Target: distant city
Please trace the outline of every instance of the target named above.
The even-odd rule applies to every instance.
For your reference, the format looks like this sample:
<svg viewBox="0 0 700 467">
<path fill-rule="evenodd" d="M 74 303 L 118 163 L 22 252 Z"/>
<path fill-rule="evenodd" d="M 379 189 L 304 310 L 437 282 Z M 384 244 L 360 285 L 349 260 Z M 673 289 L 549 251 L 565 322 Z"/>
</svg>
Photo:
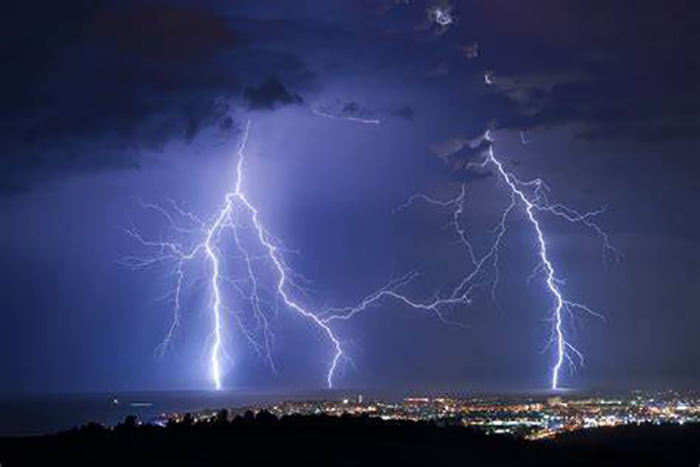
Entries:
<svg viewBox="0 0 700 467">
<path fill-rule="evenodd" d="M 463 426 L 481 430 L 490 434 L 510 435 L 531 440 L 551 438 L 560 434 L 585 429 L 626 425 L 700 423 L 700 394 L 671 391 L 653 393 L 636 391 L 624 396 L 572 396 L 560 395 L 548 397 L 537 396 L 517 397 L 480 396 L 466 397 L 409 397 L 392 402 L 366 398 L 361 394 L 338 400 L 290 401 L 265 405 L 255 405 L 227 409 L 229 417 L 244 416 L 266 411 L 277 417 L 298 415 L 357 416 L 377 417 L 384 420 L 425 421 L 445 426 Z M 160 415 L 150 423 L 164 426 L 170 421 L 181 422 L 186 414 L 173 413 Z M 193 415 L 194 421 L 205 421 L 213 419 L 221 411 L 207 410 Z"/>
</svg>

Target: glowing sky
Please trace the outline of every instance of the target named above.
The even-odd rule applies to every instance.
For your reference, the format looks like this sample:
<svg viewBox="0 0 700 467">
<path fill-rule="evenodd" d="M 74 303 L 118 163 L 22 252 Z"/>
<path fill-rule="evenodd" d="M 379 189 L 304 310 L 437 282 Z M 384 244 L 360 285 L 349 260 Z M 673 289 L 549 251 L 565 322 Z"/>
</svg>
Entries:
<svg viewBox="0 0 700 467">
<path fill-rule="evenodd" d="M 586 356 L 586 367 L 565 379 L 578 387 L 694 385 L 700 379 L 700 225 L 697 219 L 700 117 L 700 67 L 690 44 L 700 43 L 700 31 L 685 1 L 656 2 L 611 0 L 602 6 L 585 1 L 340 1 L 223 1 L 23 1 L 0 19 L 8 52 L 1 83 L 0 176 L 0 392 L 208 387 L 206 341 L 209 334 L 208 289 L 194 280 L 183 303 L 183 327 L 162 359 L 152 355 L 170 327 L 171 305 L 162 299 L 173 286 L 166 270 L 136 273 L 119 262 L 136 248 L 124 229 L 133 224 L 154 237 L 167 235 L 163 223 L 140 207 L 139 200 L 164 204 L 171 200 L 204 217 L 214 216 L 235 182 L 236 152 L 246 120 L 252 120 L 245 192 L 268 229 L 292 251 L 284 252 L 293 269 L 309 280 L 305 304 L 315 309 L 350 306 L 399 275 L 418 269 L 422 277 L 407 289 L 415 297 L 429 297 L 463 275 L 464 255 L 445 226 L 451 218 L 432 206 L 419 205 L 394 213 L 416 191 L 449 200 L 465 181 L 469 187 L 465 227 L 483 252 L 509 198 L 495 173 L 454 170 L 449 157 L 472 157 L 468 142 L 493 126 L 499 158 L 522 180 L 545 178 L 556 200 L 586 211 L 607 207 L 599 221 L 626 259 L 618 265 L 602 266 L 600 238 L 555 219 L 545 219 L 553 256 L 570 292 L 605 316 L 605 321 L 581 315 L 570 337 Z M 354 362 L 338 373 L 339 386 L 532 388 L 545 386 L 552 360 L 546 350 L 550 301 L 539 285 L 527 283 L 536 246 L 520 211 L 504 242 L 497 304 L 487 292 L 457 315 L 469 328 L 447 326 L 430 316 L 387 302 L 352 321 L 337 323 L 337 330 Z M 319 334 L 293 314 L 280 312 L 275 321 L 275 371 L 240 338 L 229 343 L 236 369 L 225 375 L 226 386 L 270 390 L 323 387 L 331 351 Z"/>
</svg>

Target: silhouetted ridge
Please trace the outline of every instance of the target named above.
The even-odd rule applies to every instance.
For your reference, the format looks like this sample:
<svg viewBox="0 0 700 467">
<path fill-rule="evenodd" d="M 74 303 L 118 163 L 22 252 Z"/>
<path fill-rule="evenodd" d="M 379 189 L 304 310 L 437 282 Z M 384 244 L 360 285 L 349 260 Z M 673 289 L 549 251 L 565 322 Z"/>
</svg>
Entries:
<svg viewBox="0 0 700 467">
<path fill-rule="evenodd" d="M 303 465 L 356 466 L 379 465 L 449 465 L 472 466 L 492 465 L 545 466 L 669 466 L 696 465 L 700 457 L 700 425 L 636 426 L 581 431 L 561 436 L 554 441 L 531 442 L 507 436 L 491 435 L 458 425 L 452 419 L 433 422 L 388 421 L 364 416 L 291 415 L 279 418 L 266 411 L 252 412 L 231 419 L 225 410 L 204 421 L 198 421 L 190 414 L 178 421 L 172 420 L 165 427 L 139 424 L 135 416 L 128 417 L 113 429 L 93 423 L 53 436 L 0 439 L 0 460 L 3 466 L 44 465 L 149 465 Z"/>
</svg>

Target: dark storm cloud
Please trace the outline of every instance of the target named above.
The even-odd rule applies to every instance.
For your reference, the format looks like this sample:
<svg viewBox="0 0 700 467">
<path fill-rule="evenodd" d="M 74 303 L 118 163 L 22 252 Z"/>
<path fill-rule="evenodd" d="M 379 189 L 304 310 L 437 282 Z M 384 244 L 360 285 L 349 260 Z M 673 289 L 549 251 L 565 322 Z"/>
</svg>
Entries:
<svg viewBox="0 0 700 467">
<path fill-rule="evenodd" d="M 514 3 L 502 0 L 483 2 L 476 15 L 463 17 L 472 27 L 462 28 L 460 40 L 467 44 L 475 35 L 479 37 L 481 61 L 484 67 L 495 71 L 494 92 L 507 100 L 489 104 L 498 110 L 500 125 L 523 128 L 576 122 L 585 124 L 587 129 L 581 135 L 589 138 L 620 138 L 650 141 L 696 138 L 700 130 L 700 60 L 693 44 L 700 44 L 700 20 L 695 2 L 680 0 L 664 1 L 662 9 L 657 1 L 645 0 L 632 3 L 620 0 L 607 1 L 604 5 L 585 1 L 559 2 L 552 0 L 534 0 Z"/>
<path fill-rule="evenodd" d="M 248 86 L 245 90 L 245 95 L 247 102 L 248 108 L 252 110 L 272 110 L 280 106 L 296 104 L 302 104 L 303 100 L 300 96 L 289 91 L 279 79 L 275 76 L 271 76 L 259 86 Z"/>
<path fill-rule="evenodd" d="M 455 169 L 463 168 L 467 164 L 477 162 L 483 158 L 491 146 L 491 142 L 482 135 L 474 138 L 460 137 L 453 138 L 449 140 L 432 144 L 430 147 L 431 152 L 445 163 Z"/>
<path fill-rule="evenodd" d="M 354 102 L 347 102 L 342 105 L 339 111 L 339 116 L 344 117 L 367 118 L 375 117 L 375 113 L 368 109 L 361 107 L 358 103 Z"/>
<path fill-rule="evenodd" d="M 226 128 L 225 118 L 244 87 L 239 69 L 246 68 L 247 76 L 259 74 L 261 79 L 270 73 L 270 69 L 293 70 L 297 76 L 303 75 L 304 65 L 298 59 L 282 54 L 262 53 L 255 63 L 246 62 L 245 49 L 253 45 L 228 25 L 225 18 L 209 11 L 193 7 L 130 1 L 123 2 L 70 0 L 66 2 L 30 1 L 12 3 L 2 16 L 3 40 L 3 73 L 0 79 L 0 98 L 2 102 L 0 136 L 0 191 L 22 189 L 67 171 L 91 170 L 108 167 L 136 167 L 144 161 L 139 149 L 159 150 L 172 139 L 192 140 L 202 129 L 221 123 L 218 128 Z M 257 104 L 265 104 L 263 94 L 286 89 L 278 80 L 257 90 Z M 293 103 L 295 95 L 276 95 L 276 104 Z M 230 54 L 242 54 L 233 60 Z"/>
<path fill-rule="evenodd" d="M 483 134 L 475 138 L 459 137 L 453 138 L 449 140 L 432 144 L 429 149 L 433 154 L 444 162 L 451 170 L 451 179 L 455 181 L 469 182 L 488 178 L 493 175 L 489 170 L 486 170 L 479 166 L 484 159 L 492 144 Z"/>
<path fill-rule="evenodd" d="M 403 3 L 388 0 L 379 15 L 387 37 L 403 44 L 415 63 L 425 63 L 426 76 L 445 86 L 468 83 L 482 85 L 484 72 L 493 72 L 494 83 L 487 96 L 478 96 L 469 103 L 482 114 L 496 118 L 499 127 L 526 129 L 575 123 L 584 125 L 580 136 L 590 139 L 622 139 L 646 142 L 697 139 L 700 132 L 700 59 L 693 44 L 700 43 L 700 20 L 696 3 L 688 0 L 671 0 L 660 5 L 658 1 L 644 0 L 632 3 L 624 0 L 612 0 L 601 4 L 584 0 L 561 2 L 555 0 L 493 1 L 454 0 L 450 2 L 455 19 L 448 30 L 438 36 L 417 27 L 425 21 L 425 11 L 441 2 L 428 0 Z"/>
</svg>

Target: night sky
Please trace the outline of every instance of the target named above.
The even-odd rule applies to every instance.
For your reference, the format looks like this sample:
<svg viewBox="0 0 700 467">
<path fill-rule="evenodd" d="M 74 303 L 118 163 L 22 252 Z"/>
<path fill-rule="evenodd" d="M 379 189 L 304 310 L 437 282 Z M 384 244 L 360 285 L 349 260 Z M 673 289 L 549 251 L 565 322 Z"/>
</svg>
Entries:
<svg viewBox="0 0 700 467">
<path fill-rule="evenodd" d="M 492 171 L 460 170 L 453 161 L 477 157 L 465 142 L 493 129 L 495 151 L 507 169 L 523 180 L 546 179 L 552 200 L 585 211 L 607 208 L 596 220 L 625 258 L 603 261 L 601 239 L 589 230 L 543 214 L 551 254 L 570 298 L 587 303 L 605 319 L 583 314 L 567 320 L 568 339 L 587 357 L 584 366 L 562 376 L 567 388 L 699 387 L 700 381 L 700 196 L 700 15 L 695 1 L 482 0 L 444 1 L 393 0 L 123 1 L 13 1 L 3 3 L 0 87 L 0 393 L 210 388 L 207 352 L 211 322 L 205 262 L 191 269 L 192 279 L 182 304 L 182 322 L 164 356 L 153 355 L 170 326 L 173 276 L 165 266 L 134 272 L 121 260 L 144 251 L 125 231 L 133 225 L 150 238 L 169 238 L 166 224 L 141 204 L 175 202 L 207 220 L 214 216 L 235 183 L 236 149 L 250 120 L 245 189 L 269 231 L 284 242 L 288 264 L 308 281 L 298 299 L 311 310 L 352 305 L 398 276 L 417 270 L 421 275 L 403 291 L 420 300 L 453 286 L 470 266 L 449 227 L 450 212 L 421 203 L 394 213 L 413 192 L 449 199 L 466 183 L 469 193 L 462 223 L 482 251 L 508 200 L 503 181 Z M 488 287 L 449 314 L 469 327 L 448 326 L 430 315 L 388 300 L 336 329 L 353 364 L 342 363 L 335 382 L 341 388 L 547 389 L 553 356 L 548 344 L 551 301 L 540 279 L 526 280 L 536 265 L 534 235 L 519 208 L 510 220 L 499 258 L 500 278 L 495 303 Z M 323 388 L 332 349 L 318 330 L 281 305 L 273 322 L 275 372 L 242 337 L 228 317 L 226 387 L 260 391 Z M 450 15 L 451 24 L 438 25 L 435 7 Z M 379 126 L 355 120 L 380 120 Z"/>
</svg>

